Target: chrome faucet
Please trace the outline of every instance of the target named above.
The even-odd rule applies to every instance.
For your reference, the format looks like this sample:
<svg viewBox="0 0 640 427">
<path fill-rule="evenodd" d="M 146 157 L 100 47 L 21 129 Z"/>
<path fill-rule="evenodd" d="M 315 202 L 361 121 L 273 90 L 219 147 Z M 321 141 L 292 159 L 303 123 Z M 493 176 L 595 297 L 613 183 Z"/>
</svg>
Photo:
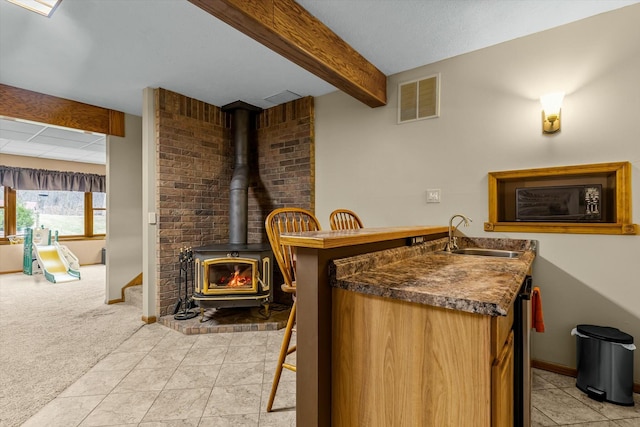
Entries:
<svg viewBox="0 0 640 427">
<path fill-rule="evenodd" d="M 456 214 L 451 217 L 449 221 L 448 236 L 448 242 L 445 247 L 445 250 L 448 252 L 458 249 L 457 240 L 455 232 L 462 222 L 466 228 L 472 220 L 464 215 L 460 214 Z M 453 224 L 453 220 L 457 217 L 462 218 L 454 228 Z"/>
</svg>

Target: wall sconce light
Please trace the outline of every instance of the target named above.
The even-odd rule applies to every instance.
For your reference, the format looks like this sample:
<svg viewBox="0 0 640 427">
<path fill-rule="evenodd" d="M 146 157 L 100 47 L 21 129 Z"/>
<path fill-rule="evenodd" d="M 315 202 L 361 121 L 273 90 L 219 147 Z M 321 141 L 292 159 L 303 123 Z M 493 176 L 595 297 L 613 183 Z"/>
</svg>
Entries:
<svg viewBox="0 0 640 427">
<path fill-rule="evenodd" d="M 552 93 L 541 96 L 540 101 L 542 105 L 542 124 L 543 134 L 551 134 L 560 131 L 560 118 L 561 106 L 564 96 L 564 92 L 558 92 L 556 93 Z"/>
<path fill-rule="evenodd" d="M 59 4 L 63 0 L 7 0 L 10 2 L 29 10 L 37 13 L 44 16 L 49 17 L 51 16 Z"/>
</svg>

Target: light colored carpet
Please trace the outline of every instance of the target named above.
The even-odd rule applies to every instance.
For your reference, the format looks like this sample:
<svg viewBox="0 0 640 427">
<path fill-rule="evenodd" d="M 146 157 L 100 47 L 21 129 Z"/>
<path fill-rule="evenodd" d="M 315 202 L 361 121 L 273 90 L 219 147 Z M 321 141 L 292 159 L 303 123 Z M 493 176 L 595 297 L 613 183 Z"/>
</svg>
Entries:
<svg viewBox="0 0 640 427">
<path fill-rule="evenodd" d="M 140 308 L 129 304 L 105 305 L 105 265 L 81 266 L 81 281 L 51 284 L 41 275 L 28 276 L 20 273 L 0 275 L 0 427 L 11 427 L 20 425 L 143 326 Z"/>
</svg>

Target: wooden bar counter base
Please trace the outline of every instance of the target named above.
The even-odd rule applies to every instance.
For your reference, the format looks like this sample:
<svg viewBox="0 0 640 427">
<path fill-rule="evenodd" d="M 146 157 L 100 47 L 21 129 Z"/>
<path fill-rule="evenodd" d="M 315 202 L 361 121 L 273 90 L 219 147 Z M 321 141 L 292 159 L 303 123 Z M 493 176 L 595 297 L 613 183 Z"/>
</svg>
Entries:
<svg viewBox="0 0 640 427">
<path fill-rule="evenodd" d="M 446 226 L 417 226 L 409 227 L 369 228 L 356 230 L 322 231 L 286 234 L 281 237 L 282 243 L 297 246 L 297 302 L 298 306 L 297 319 L 297 382 L 296 401 L 297 425 L 303 427 L 326 427 L 332 425 L 332 408 L 331 404 L 332 392 L 332 320 L 333 304 L 328 269 L 331 260 L 387 249 L 405 246 L 412 237 L 422 237 L 426 241 L 446 237 L 448 229 Z"/>
</svg>

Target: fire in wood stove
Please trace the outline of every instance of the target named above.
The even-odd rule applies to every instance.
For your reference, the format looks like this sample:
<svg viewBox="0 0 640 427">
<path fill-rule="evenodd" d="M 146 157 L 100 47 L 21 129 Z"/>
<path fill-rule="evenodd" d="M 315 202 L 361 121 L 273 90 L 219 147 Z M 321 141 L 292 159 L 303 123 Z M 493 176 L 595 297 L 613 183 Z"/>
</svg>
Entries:
<svg viewBox="0 0 640 427">
<path fill-rule="evenodd" d="M 244 292 L 254 293 L 259 282 L 257 275 L 258 271 L 258 260 L 247 258 L 225 258 L 206 259 L 203 263 L 204 276 L 202 293 L 207 294 L 245 293 Z"/>
</svg>

